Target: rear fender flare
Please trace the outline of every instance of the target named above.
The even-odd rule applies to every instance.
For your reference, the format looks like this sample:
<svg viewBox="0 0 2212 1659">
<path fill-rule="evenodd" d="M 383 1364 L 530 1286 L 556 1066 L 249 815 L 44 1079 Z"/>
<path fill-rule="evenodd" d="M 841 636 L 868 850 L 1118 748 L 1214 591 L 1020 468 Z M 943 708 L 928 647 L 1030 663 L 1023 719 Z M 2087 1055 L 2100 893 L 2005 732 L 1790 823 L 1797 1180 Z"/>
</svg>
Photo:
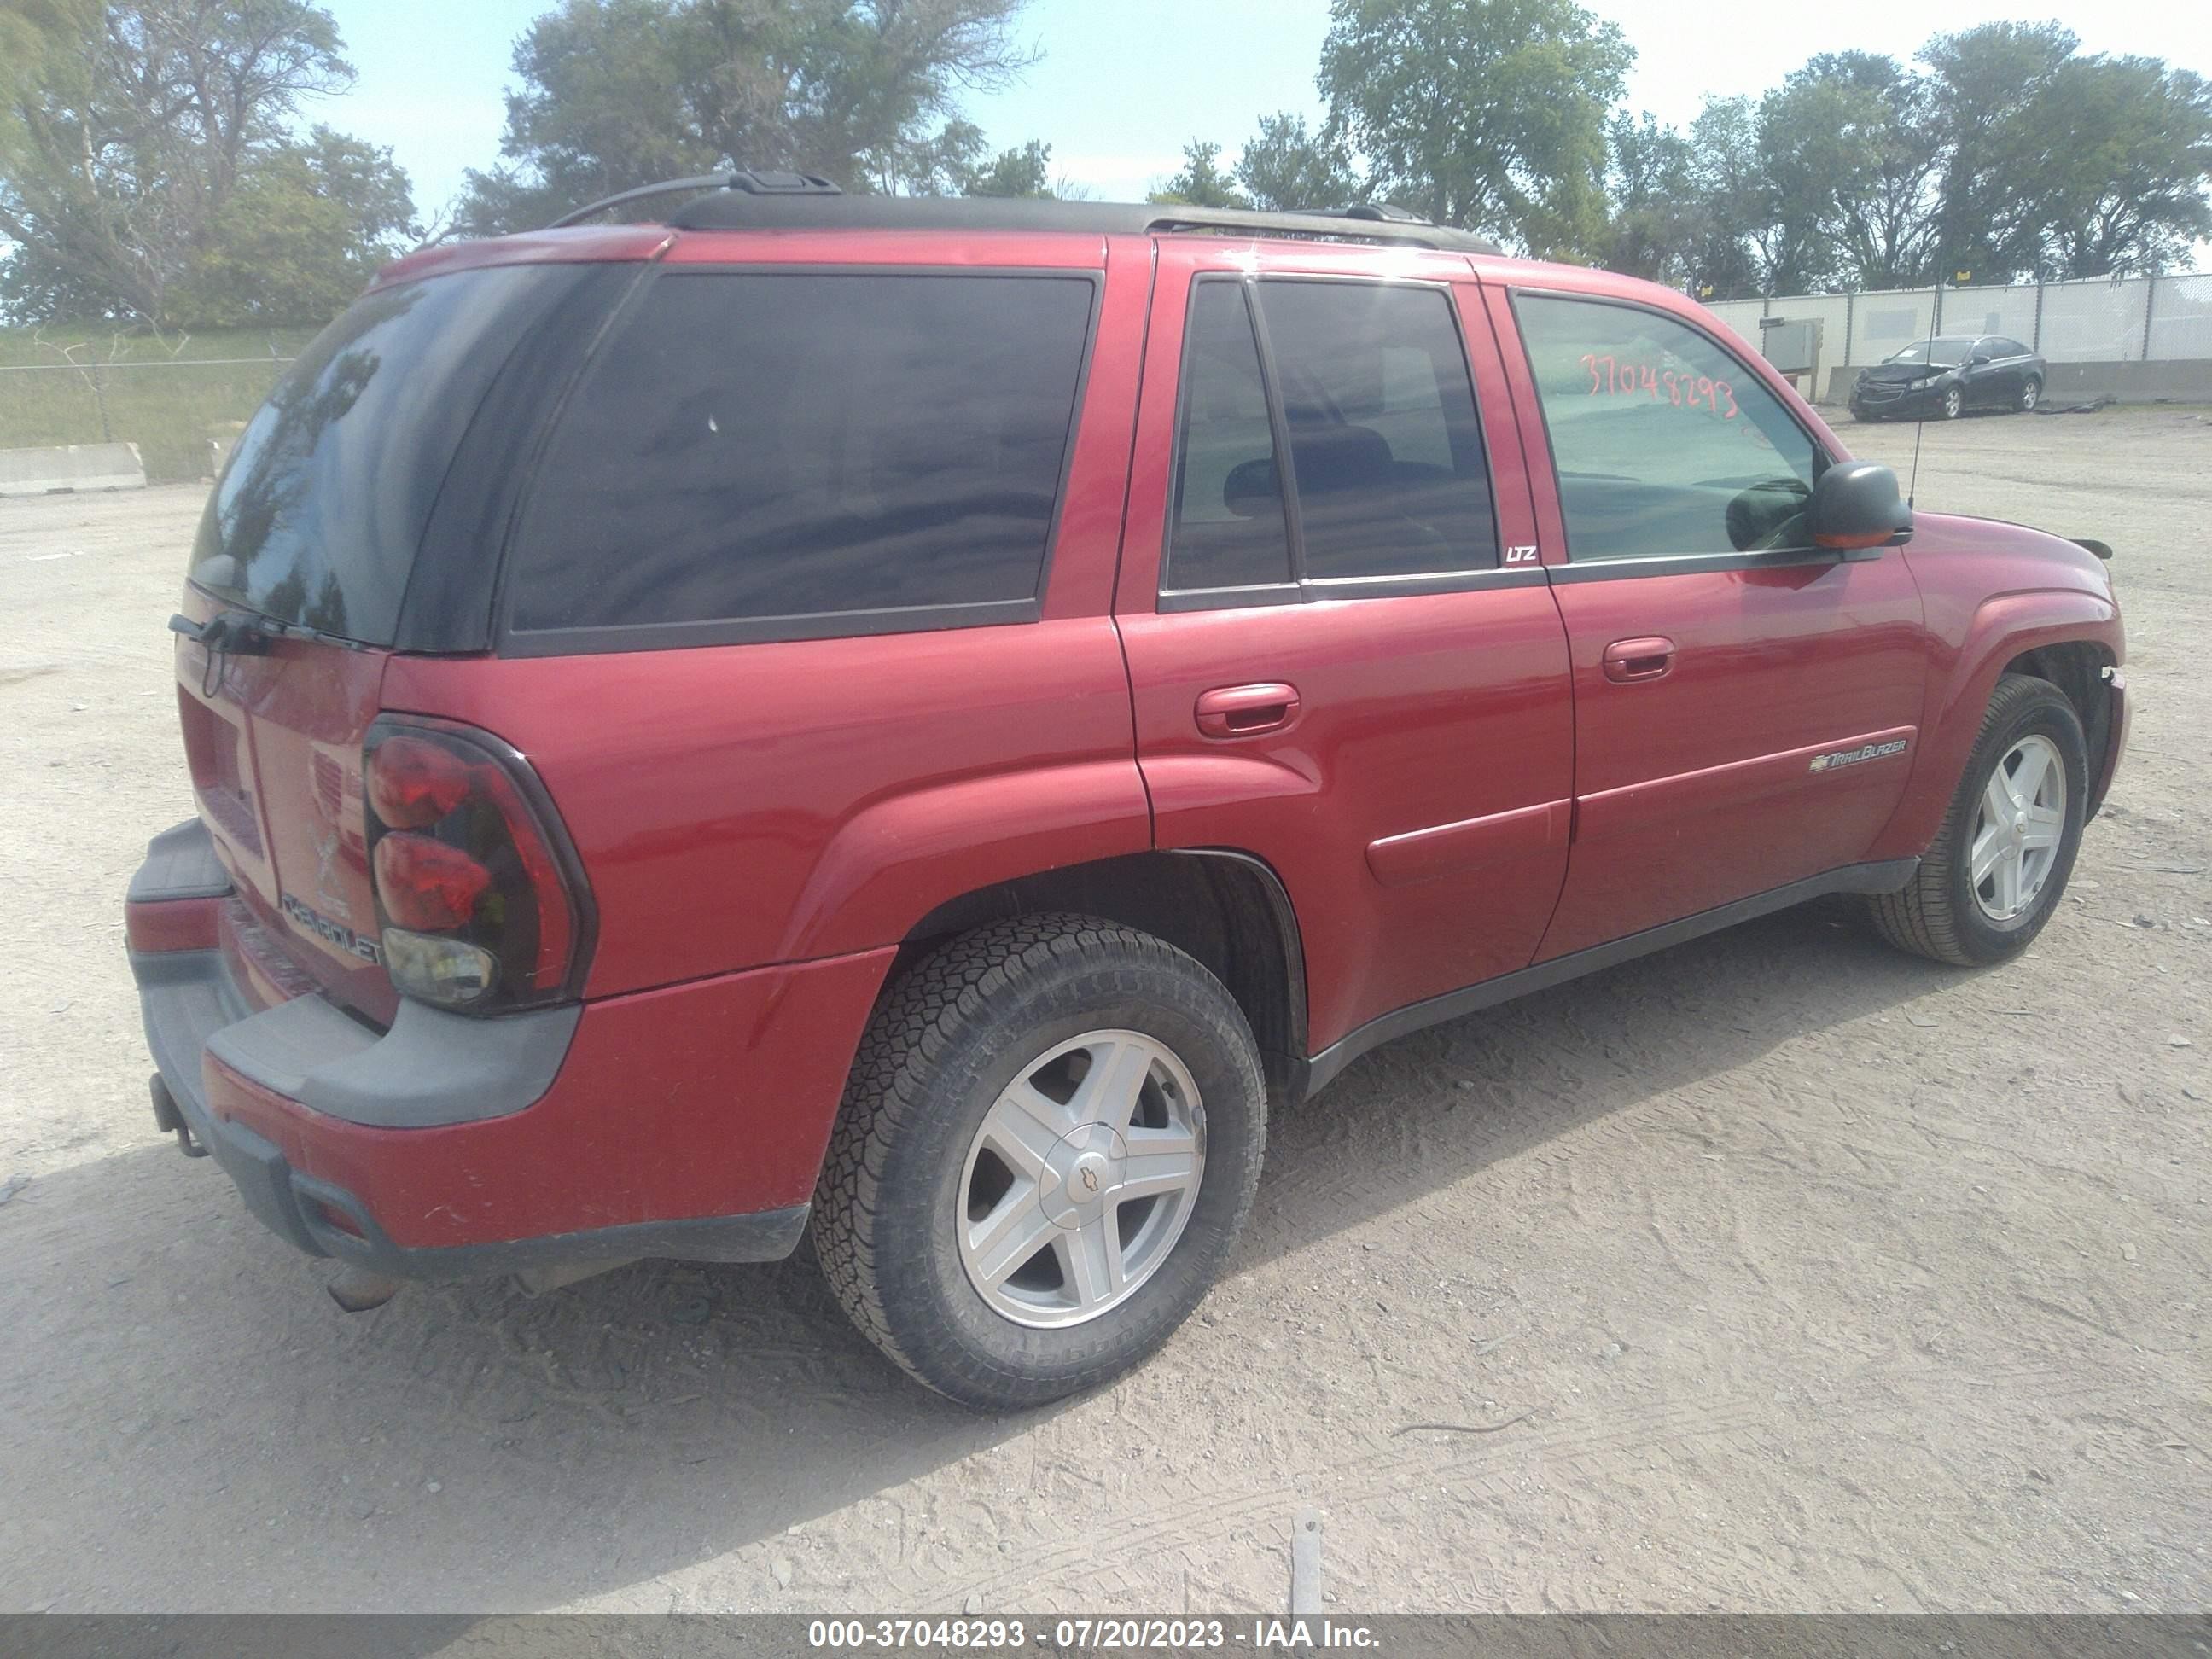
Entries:
<svg viewBox="0 0 2212 1659">
<path fill-rule="evenodd" d="M 1149 803 L 1133 757 L 988 774 L 896 793 L 870 802 L 850 815 L 825 847 L 793 908 L 778 959 L 795 962 L 896 945 L 932 909 L 965 893 L 1048 869 L 1150 850 L 1152 845 Z"/>
</svg>

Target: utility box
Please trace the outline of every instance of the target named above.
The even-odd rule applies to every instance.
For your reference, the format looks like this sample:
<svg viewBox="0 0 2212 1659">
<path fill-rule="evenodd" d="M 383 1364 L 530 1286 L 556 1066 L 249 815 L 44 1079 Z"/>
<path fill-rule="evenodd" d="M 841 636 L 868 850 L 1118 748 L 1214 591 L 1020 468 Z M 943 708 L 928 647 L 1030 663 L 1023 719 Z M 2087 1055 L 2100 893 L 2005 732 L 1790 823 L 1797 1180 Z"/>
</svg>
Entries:
<svg viewBox="0 0 2212 1659">
<path fill-rule="evenodd" d="M 1812 376 L 1817 380 L 1823 326 L 1820 319 L 1767 316 L 1759 320 L 1761 353 L 1778 372 L 1787 376 Z"/>
</svg>

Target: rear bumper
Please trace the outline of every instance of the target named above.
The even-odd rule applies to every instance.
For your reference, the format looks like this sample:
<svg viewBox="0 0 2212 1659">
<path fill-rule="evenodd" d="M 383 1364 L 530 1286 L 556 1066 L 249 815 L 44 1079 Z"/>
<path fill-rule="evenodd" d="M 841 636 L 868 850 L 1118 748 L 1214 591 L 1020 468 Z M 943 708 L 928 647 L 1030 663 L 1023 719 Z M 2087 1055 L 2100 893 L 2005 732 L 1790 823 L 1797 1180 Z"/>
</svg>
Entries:
<svg viewBox="0 0 2212 1659">
<path fill-rule="evenodd" d="M 892 953 L 889 951 L 726 976 L 586 1005 L 475 1020 L 410 1004 L 380 1034 L 315 994 L 273 1002 L 222 940 L 252 926 L 197 823 L 159 836 L 131 890 L 128 934 L 155 1077 L 155 1115 L 164 1128 L 180 1122 L 232 1178 L 254 1215 L 296 1247 L 400 1277 L 444 1278 L 651 1255 L 727 1261 L 775 1260 L 797 1244 L 849 1061 Z"/>
</svg>

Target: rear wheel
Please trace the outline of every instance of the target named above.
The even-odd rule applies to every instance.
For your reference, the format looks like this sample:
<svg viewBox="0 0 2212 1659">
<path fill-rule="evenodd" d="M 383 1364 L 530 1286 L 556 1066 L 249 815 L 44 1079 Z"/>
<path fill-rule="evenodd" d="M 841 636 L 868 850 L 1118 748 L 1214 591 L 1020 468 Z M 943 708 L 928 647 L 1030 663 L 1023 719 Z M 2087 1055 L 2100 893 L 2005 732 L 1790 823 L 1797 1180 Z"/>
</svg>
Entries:
<svg viewBox="0 0 2212 1659">
<path fill-rule="evenodd" d="M 2063 892 L 2079 845 L 2087 789 L 2086 746 L 2078 717 L 2068 699 L 2047 681 L 2008 675 L 1999 683 L 1945 822 L 1907 888 L 1869 901 L 1877 929 L 1899 949 L 1958 965 L 1984 965 L 2006 960 L 2025 949 L 2044 926 Z"/>
<path fill-rule="evenodd" d="M 2021 412 L 2032 412 L 2039 406 L 2042 387 L 2040 381 L 2032 377 L 2025 381 L 2017 399 L 2016 406 Z"/>
<path fill-rule="evenodd" d="M 1101 921 L 1059 915 L 1022 918 L 959 937 L 915 965 L 879 1007 L 858 1057 L 816 1197 L 817 1251 L 833 1292 L 862 1331 L 917 1380 L 968 1406 L 994 1410 L 1036 1405 L 1109 1379 L 1147 1358 L 1193 1310 L 1223 1266 L 1251 1202 L 1263 1154 L 1266 1106 L 1255 1045 L 1241 1012 L 1219 981 L 1193 959 L 1152 937 Z"/>
</svg>

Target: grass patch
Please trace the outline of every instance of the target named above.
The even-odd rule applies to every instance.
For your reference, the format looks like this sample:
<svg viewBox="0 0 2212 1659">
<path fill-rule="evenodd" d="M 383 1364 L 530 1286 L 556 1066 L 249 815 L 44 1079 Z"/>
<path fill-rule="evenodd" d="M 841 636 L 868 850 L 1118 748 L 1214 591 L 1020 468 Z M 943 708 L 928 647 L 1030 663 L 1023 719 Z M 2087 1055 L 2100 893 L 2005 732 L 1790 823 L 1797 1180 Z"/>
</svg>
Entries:
<svg viewBox="0 0 2212 1659">
<path fill-rule="evenodd" d="M 226 425 L 251 416 L 293 356 L 317 331 L 314 328 L 229 330 L 161 338 L 99 326 L 52 325 L 38 330 L 0 330 L 0 448 L 120 441 L 137 443 L 150 483 L 200 478 L 210 471 L 208 441 Z"/>
</svg>

